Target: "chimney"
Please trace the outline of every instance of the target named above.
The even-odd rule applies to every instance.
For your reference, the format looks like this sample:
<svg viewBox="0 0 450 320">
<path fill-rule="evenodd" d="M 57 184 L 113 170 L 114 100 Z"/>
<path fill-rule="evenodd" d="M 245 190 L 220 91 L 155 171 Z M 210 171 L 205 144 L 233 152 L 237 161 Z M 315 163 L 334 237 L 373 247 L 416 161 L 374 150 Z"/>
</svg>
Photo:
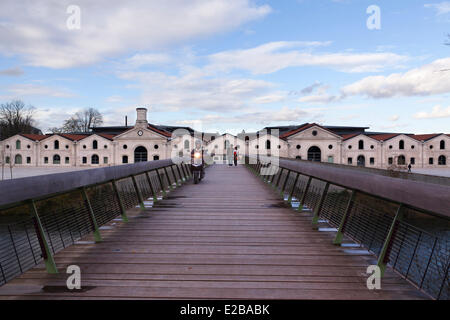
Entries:
<svg viewBox="0 0 450 320">
<path fill-rule="evenodd" d="M 137 113 L 136 126 L 142 126 L 146 127 L 148 125 L 147 118 L 147 109 L 145 108 L 138 108 L 136 109 Z"/>
</svg>

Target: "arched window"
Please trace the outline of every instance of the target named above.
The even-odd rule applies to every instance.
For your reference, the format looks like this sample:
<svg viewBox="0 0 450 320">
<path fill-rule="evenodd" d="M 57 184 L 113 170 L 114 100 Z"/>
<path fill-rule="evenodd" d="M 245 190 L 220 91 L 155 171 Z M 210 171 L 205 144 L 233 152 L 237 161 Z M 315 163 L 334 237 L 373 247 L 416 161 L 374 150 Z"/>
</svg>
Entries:
<svg viewBox="0 0 450 320">
<path fill-rule="evenodd" d="M 93 149 L 98 149 L 98 144 L 97 140 L 93 140 Z"/>
<path fill-rule="evenodd" d="M 322 162 L 321 161 L 321 149 L 315 146 L 309 148 L 307 153 L 308 157 L 308 161 Z"/>
<path fill-rule="evenodd" d="M 269 150 L 271 149 L 271 141 L 270 140 L 266 140 L 266 149 Z"/>
<path fill-rule="evenodd" d="M 249 141 L 249 136 L 245 136 L 245 140 L 246 142 Z"/>
<path fill-rule="evenodd" d="M 18 153 L 15 157 L 15 164 L 22 164 L 22 156 L 19 154 Z"/>
<path fill-rule="evenodd" d="M 445 142 L 446 141 L 442 140 L 440 142 L 440 149 L 443 150 L 445 149 Z"/>
<path fill-rule="evenodd" d="M 60 162 L 61 160 L 59 155 L 54 155 L 53 158 L 53 164 L 60 164 Z"/>
<path fill-rule="evenodd" d="M 228 149 L 230 147 L 230 143 L 229 140 L 225 140 L 224 143 L 224 149 Z"/>
<path fill-rule="evenodd" d="M 153 160 L 159 160 L 159 155 L 154 155 L 153 158 Z"/>
<path fill-rule="evenodd" d="M 189 140 L 185 140 L 184 143 L 184 149 L 189 150 L 190 148 L 190 144 Z"/>
<path fill-rule="evenodd" d="M 91 156 L 91 164 L 99 164 L 99 156 L 94 154 L 94 155 Z"/>
<path fill-rule="evenodd" d="M 54 142 L 54 149 L 57 150 L 59 149 L 59 142 L 60 141 L 56 140 Z"/>
<path fill-rule="evenodd" d="M 215 140 L 215 136 L 211 136 L 211 141 L 214 141 Z"/>
<path fill-rule="evenodd" d="M 135 163 L 140 162 L 144 162 L 148 161 L 148 156 L 146 147 L 140 146 L 136 148 L 134 152 L 134 161 Z"/>
<path fill-rule="evenodd" d="M 446 165 L 446 157 L 443 155 L 442 155 L 438 157 L 438 165 Z"/>
<path fill-rule="evenodd" d="M 397 163 L 399 165 L 405 165 L 406 163 L 406 159 L 404 155 L 400 155 L 398 158 Z"/>
<path fill-rule="evenodd" d="M 22 141 L 18 140 L 16 142 L 16 149 L 19 150 L 21 149 L 21 142 Z"/>
<path fill-rule="evenodd" d="M 358 148 L 359 150 L 363 150 L 364 148 L 364 141 L 363 140 L 359 140 L 358 143 Z"/>
<path fill-rule="evenodd" d="M 404 140 L 400 140 L 399 143 L 399 149 L 402 150 L 404 149 Z"/>
<path fill-rule="evenodd" d="M 8 156 L 6 156 L 5 161 L 6 164 L 9 164 L 10 162 L 10 157 Z"/>
</svg>

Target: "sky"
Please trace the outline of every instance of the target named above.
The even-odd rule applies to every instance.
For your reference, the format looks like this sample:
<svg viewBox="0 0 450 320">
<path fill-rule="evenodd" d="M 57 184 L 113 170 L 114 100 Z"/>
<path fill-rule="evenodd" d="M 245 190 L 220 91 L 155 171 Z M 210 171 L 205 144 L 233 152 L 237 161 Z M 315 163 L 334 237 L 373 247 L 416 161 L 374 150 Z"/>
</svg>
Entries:
<svg viewBox="0 0 450 320">
<path fill-rule="evenodd" d="M 148 121 L 155 124 L 184 125 L 208 132 L 233 133 L 254 131 L 270 125 L 288 125 L 314 122 L 322 125 L 367 126 L 373 131 L 416 133 L 450 133 L 450 45 L 444 44 L 450 41 L 450 1 L 386 0 L 281 0 L 274 1 L 253 0 L 166 0 L 162 1 L 136 0 L 125 1 L 115 0 L 1 0 L 0 5 L 0 104 L 17 98 L 36 108 L 35 115 L 38 127 L 46 133 L 50 127 L 58 127 L 74 113 L 88 107 L 98 108 L 104 116 L 104 125 L 123 125 L 125 116 L 134 123 L 136 107 L 148 107 Z"/>
</svg>

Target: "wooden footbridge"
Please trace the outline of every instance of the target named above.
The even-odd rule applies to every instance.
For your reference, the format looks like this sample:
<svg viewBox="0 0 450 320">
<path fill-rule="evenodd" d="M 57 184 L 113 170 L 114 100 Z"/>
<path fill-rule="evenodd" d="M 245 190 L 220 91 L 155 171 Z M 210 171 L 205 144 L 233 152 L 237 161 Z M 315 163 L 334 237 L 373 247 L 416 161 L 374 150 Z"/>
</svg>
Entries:
<svg viewBox="0 0 450 320">
<path fill-rule="evenodd" d="M 92 174 L 68 173 L 45 176 L 53 182 L 39 189 L 24 187 L 43 182 L 37 178 L 18 179 L 8 184 L 8 202 L 3 198 L 3 204 L 15 203 L 4 208 L 2 215 L 19 214 L 23 211 L 32 217 L 4 227 L 0 253 L 0 299 L 352 299 L 448 299 L 448 250 L 437 236 L 424 241 L 429 234 L 401 219 L 408 211 L 419 209 L 407 194 L 399 205 L 393 202 L 383 210 L 375 210 L 366 199 L 364 186 L 357 190 L 343 182 L 339 186 L 331 175 L 328 181 L 312 174 L 310 165 L 288 160 L 275 174 L 260 176 L 261 170 L 271 167 L 261 162 L 233 167 L 217 165 L 208 166 L 205 179 L 197 186 L 191 182 L 188 165 L 173 165 L 170 161 L 157 161 L 152 164 L 121 166 L 121 172 L 111 168 L 86 170 Z M 384 273 L 379 290 L 368 290 L 367 283 L 369 265 L 379 265 Z M 68 290 L 66 284 L 68 265 L 80 266 L 82 289 Z M 430 185 L 424 196 L 446 186 Z M 439 211 L 439 220 L 448 217 L 448 211 Z M 442 266 L 440 257 L 447 254 L 447 266 Z M 433 194 L 442 202 L 449 196 Z M 16 193 L 22 182 L 22 194 Z M 379 197 L 378 204 L 389 199 Z M 75 203 L 64 199 L 80 199 Z M 24 200 L 24 193 L 33 195 Z M 55 201 L 59 207 L 54 211 Z"/>
</svg>

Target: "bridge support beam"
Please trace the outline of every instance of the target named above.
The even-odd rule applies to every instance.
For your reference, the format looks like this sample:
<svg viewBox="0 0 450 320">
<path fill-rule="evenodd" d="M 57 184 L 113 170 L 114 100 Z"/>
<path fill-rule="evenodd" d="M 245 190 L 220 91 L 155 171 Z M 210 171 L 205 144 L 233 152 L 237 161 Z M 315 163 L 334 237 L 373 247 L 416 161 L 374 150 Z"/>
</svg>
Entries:
<svg viewBox="0 0 450 320">
<path fill-rule="evenodd" d="M 177 178 L 177 177 L 174 170 L 173 166 L 174 165 L 170 166 L 175 182 L 176 186 L 177 187 L 181 186 L 181 185 L 178 179 Z"/>
<path fill-rule="evenodd" d="M 305 190 L 302 195 L 301 199 L 299 201 L 299 207 L 297 209 L 298 211 L 302 211 L 303 210 L 303 206 L 305 202 L 307 193 L 308 193 L 310 185 L 311 185 L 312 177 L 310 176 L 306 185 Z"/>
<path fill-rule="evenodd" d="M 301 174 L 297 173 L 295 178 L 294 183 L 290 192 L 287 202 L 290 203 L 292 202 L 293 194 L 295 190 L 296 185 L 298 181 L 298 179 L 300 175 Z"/>
<path fill-rule="evenodd" d="M 85 186 L 80 189 L 81 190 L 82 196 L 88 210 L 91 224 L 94 230 L 94 236 L 95 242 L 101 242 L 102 238 L 99 229 L 95 216 L 91 203 L 87 194 Z"/>
<path fill-rule="evenodd" d="M 327 195 L 330 184 L 329 182 L 326 182 L 325 186 L 319 201 L 318 205 L 314 209 L 314 213 L 312 221 L 313 227 L 313 228 L 317 228 L 319 218 L 322 207 L 324 202 Z"/>
<path fill-rule="evenodd" d="M 341 219 L 336 236 L 333 242 L 335 245 L 339 245 L 342 243 L 343 235 L 344 230 L 347 219 L 348 216 L 352 209 L 353 203 L 356 195 L 356 191 L 352 189 L 350 198 L 347 204 L 346 209 Z"/>
<path fill-rule="evenodd" d="M 165 196 L 166 198 L 166 191 L 165 191 L 163 183 L 159 172 L 157 168 L 156 171 L 156 172 L 160 186 L 162 194 L 163 199 Z"/>
<path fill-rule="evenodd" d="M 395 216 L 392 222 L 384 243 L 379 255 L 377 264 L 380 268 L 381 276 L 383 276 L 385 272 L 387 264 L 389 261 L 389 254 L 392 247 L 392 243 L 395 238 L 399 222 L 402 220 L 403 214 L 403 206 L 401 203 L 398 208 Z"/>
<path fill-rule="evenodd" d="M 153 196 L 153 201 L 154 203 L 157 202 L 158 198 L 157 200 L 157 195 L 154 190 L 151 180 L 149 173 L 150 172 L 146 172 L 145 174 L 147 179 L 148 185 L 149 183 L 151 193 Z"/>
<path fill-rule="evenodd" d="M 120 194 L 117 187 L 117 182 L 118 181 L 114 180 L 112 182 L 113 189 L 118 201 L 121 213 L 122 221 L 127 222 L 129 221 L 127 216 L 126 213 L 125 207 L 123 203 L 123 201 L 120 196 Z"/>
<path fill-rule="evenodd" d="M 49 274 L 57 274 L 58 270 L 56 266 L 52 252 L 49 247 L 42 224 L 40 220 L 38 212 L 34 201 L 30 200 L 29 206 L 36 232 L 39 242 L 46 269 Z"/>
<path fill-rule="evenodd" d="M 143 212 L 145 209 L 144 200 L 142 195 L 139 189 L 136 179 L 134 175 L 131 176 L 135 191 L 137 195 L 139 203 L 140 208 Z"/>
</svg>

